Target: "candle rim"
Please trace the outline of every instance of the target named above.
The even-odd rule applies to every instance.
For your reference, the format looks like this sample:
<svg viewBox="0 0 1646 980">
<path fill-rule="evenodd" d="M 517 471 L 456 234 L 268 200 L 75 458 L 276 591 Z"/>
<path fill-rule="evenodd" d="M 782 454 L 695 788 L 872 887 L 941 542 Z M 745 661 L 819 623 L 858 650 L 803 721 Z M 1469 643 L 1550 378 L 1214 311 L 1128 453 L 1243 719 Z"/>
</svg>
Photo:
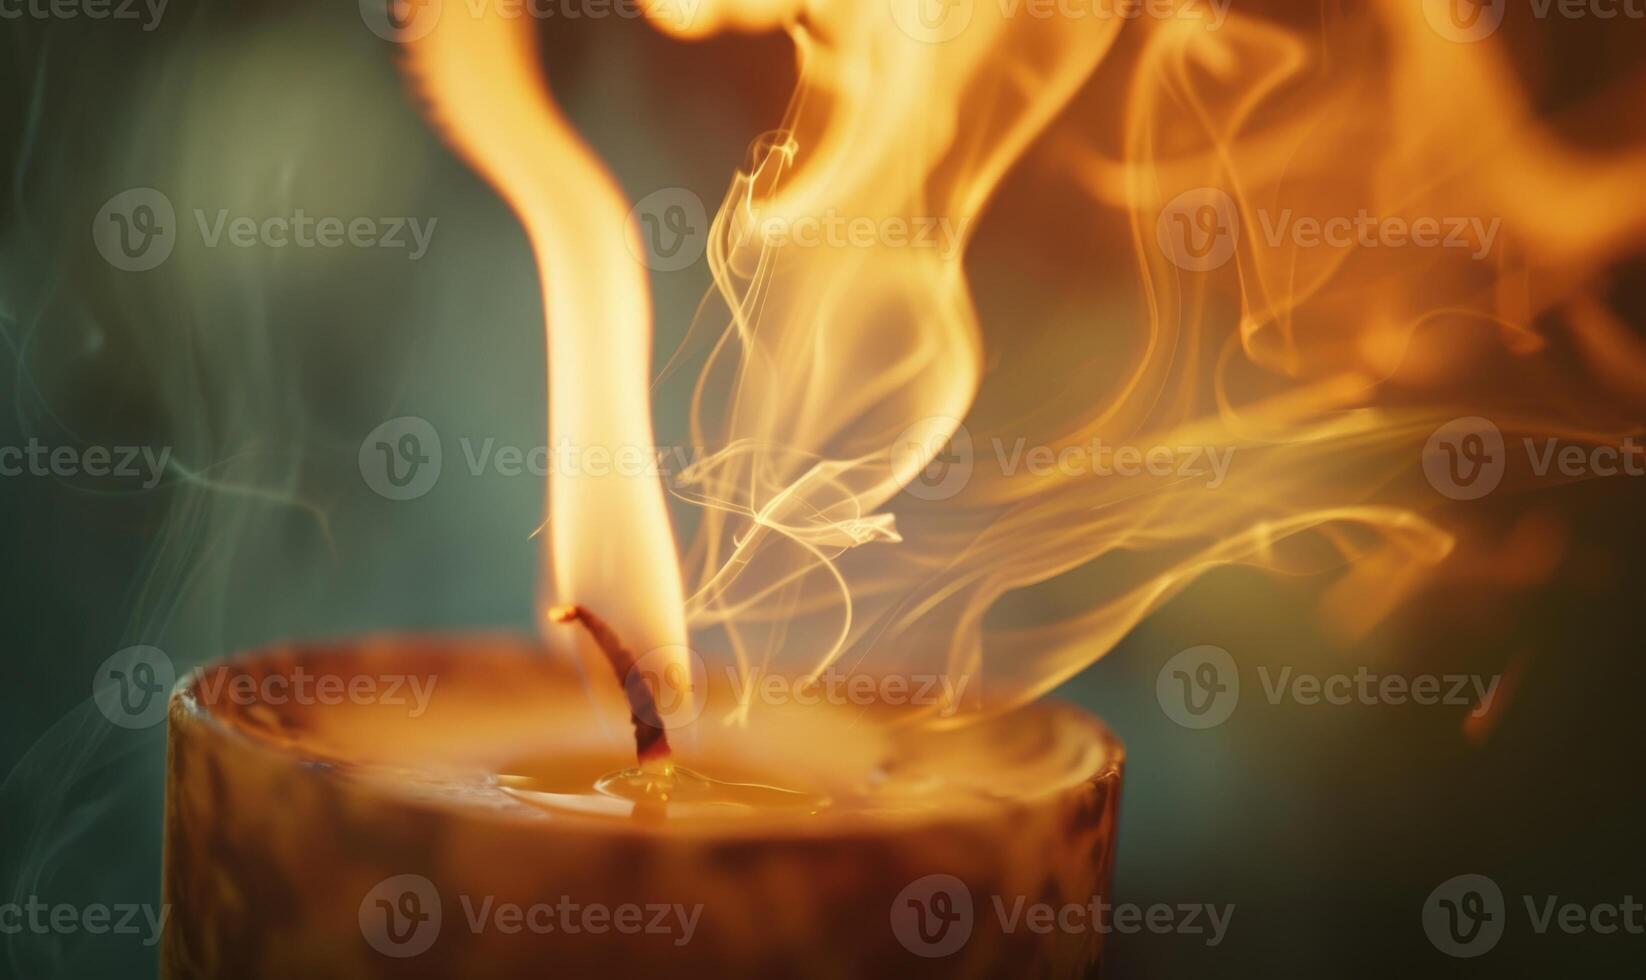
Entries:
<svg viewBox="0 0 1646 980">
<path fill-rule="evenodd" d="M 469 820 L 492 820 L 511 825 L 536 823 L 606 837 L 735 840 L 754 842 L 803 841 L 810 838 L 883 838 L 889 833 L 969 825 L 1080 792 L 1080 787 L 1118 787 L 1125 761 L 1124 744 L 1096 714 L 1061 699 L 1043 698 L 1005 713 L 979 718 L 978 726 L 1031 715 L 1079 725 L 1091 739 L 1078 767 L 1042 788 L 1005 797 L 950 798 L 946 810 L 881 812 L 869 809 L 844 809 L 809 815 L 763 812 L 756 817 L 692 818 L 657 822 L 551 812 L 515 798 L 509 807 L 463 800 L 454 795 L 410 792 L 410 786 L 388 778 L 400 769 L 382 764 L 330 760 L 291 748 L 235 722 L 197 696 L 198 684 L 213 670 L 232 670 L 288 658 L 309 660 L 329 653 L 359 659 L 369 651 L 414 650 L 423 655 L 462 656 L 456 651 L 471 648 L 524 655 L 547 654 L 547 648 L 530 634 L 504 629 L 456 629 L 421 631 L 388 630 L 280 641 L 246 649 L 193 668 L 176 682 L 168 706 L 168 731 L 174 739 L 178 726 L 198 725 L 232 748 L 295 771 L 325 769 L 354 791 L 367 792 L 401 807 L 420 812 L 451 814 L 457 809 Z M 557 660 L 545 660 L 545 666 L 571 678 L 576 668 Z M 496 785 L 477 781 L 470 786 L 509 796 Z M 432 778 L 426 786 L 455 788 L 458 783 Z M 966 729 L 929 732 L 938 739 Z"/>
</svg>

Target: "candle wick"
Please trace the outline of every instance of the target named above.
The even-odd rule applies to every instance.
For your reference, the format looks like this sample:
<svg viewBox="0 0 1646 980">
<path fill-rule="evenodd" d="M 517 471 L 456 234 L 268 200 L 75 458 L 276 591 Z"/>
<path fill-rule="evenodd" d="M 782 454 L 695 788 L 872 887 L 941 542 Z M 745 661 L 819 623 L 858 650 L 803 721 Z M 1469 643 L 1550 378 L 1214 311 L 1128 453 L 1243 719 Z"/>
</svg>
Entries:
<svg viewBox="0 0 1646 980">
<path fill-rule="evenodd" d="M 672 775 L 671 752 L 653 691 L 647 684 L 642 672 L 635 670 L 635 656 L 622 643 L 615 632 L 606 622 L 583 606 L 574 604 L 551 607 L 548 611 L 549 621 L 556 623 L 580 623 L 605 655 L 626 695 L 635 732 L 637 758 L 641 769 L 653 775 Z"/>
</svg>

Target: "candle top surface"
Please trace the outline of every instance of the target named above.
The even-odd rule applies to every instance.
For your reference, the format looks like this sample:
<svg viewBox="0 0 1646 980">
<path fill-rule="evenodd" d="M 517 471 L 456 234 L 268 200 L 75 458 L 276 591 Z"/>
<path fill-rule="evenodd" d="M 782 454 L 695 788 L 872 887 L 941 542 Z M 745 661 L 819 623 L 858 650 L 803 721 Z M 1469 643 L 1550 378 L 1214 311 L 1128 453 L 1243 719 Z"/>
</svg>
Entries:
<svg viewBox="0 0 1646 980">
<path fill-rule="evenodd" d="M 740 712 L 731 692 L 711 685 L 691 723 L 669 733 L 676 755 L 665 768 L 637 769 L 626 707 L 608 678 L 583 679 L 577 667 L 522 636 L 474 633 L 371 636 L 347 641 L 281 646 L 199 669 L 177 689 L 171 723 L 206 726 L 235 749 L 320 772 L 370 793 L 400 796 L 411 806 L 466 807 L 500 820 L 556 821 L 622 832 L 692 832 L 714 834 L 841 832 L 853 825 L 941 821 L 1001 811 L 1117 774 L 1122 760 L 1120 744 L 1094 717 L 1066 705 L 1045 704 L 941 731 L 890 724 L 885 712 L 820 702 L 759 704 Z"/>
</svg>

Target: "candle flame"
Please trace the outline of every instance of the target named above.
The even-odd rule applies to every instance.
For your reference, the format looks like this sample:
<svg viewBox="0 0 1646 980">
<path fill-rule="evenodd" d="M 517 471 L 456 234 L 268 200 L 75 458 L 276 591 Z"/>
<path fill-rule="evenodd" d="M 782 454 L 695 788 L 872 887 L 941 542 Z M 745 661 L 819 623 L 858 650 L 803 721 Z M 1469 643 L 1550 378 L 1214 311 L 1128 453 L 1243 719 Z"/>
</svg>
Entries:
<svg viewBox="0 0 1646 980">
<path fill-rule="evenodd" d="M 629 209 L 614 181 L 556 108 L 539 69 L 531 19 L 505 17 L 497 6 L 442 18 L 432 30 L 406 42 L 408 74 L 445 137 L 506 199 L 524 225 L 537 259 L 548 332 L 549 443 L 641 447 L 653 445 L 650 399 L 651 315 L 647 280 L 627 217 Z M 634 649 L 674 656 L 686 639 L 680 570 L 660 484 L 626 477 L 555 474 L 548 481 L 540 596 L 545 615 L 553 599 L 596 607 L 617 624 Z"/>
<path fill-rule="evenodd" d="M 550 479 L 550 563 L 555 596 L 600 608 L 641 650 L 681 641 L 687 628 L 730 654 L 744 678 L 787 664 L 812 681 L 831 669 L 986 678 L 988 711 L 1004 710 L 1046 692 L 1108 651 L 1145 616 L 1206 571 L 1235 563 L 1294 573 L 1348 568 L 1325 606 L 1361 633 L 1448 567 L 1464 519 L 1422 479 L 1425 440 L 1459 416 L 1490 416 L 1506 432 L 1616 446 L 1646 403 L 1646 350 L 1609 308 L 1607 275 L 1646 240 L 1646 199 L 1634 192 L 1646 147 L 1574 146 L 1563 133 L 1585 118 L 1627 117 L 1632 90 L 1601 90 L 1561 119 L 1539 111 L 1499 39 L 1461 44 L 1428 4 L 1397 0 L 1243 13 L 1195 3 L 1203 17 L 1037 15 L 1016 2 L 704 0 L 688 23 L 657 17 L 658 29 L 692 38 L 724 30 L 786 30 L 798 52 L 801 82 L 781 129 L 758 140 L 714 220 L 707 253 L 714 286 L 673 366 L 703 359 L 691 407 L 693 443 L 706 451 L 671 488 L 703 514 L 681 559 L 655 482 Z M 646 283 L 628 248 L 624 201 L 548 100 L 534 65 L 528 27 L 484 17 L 449 17 L 411 49 L 415 74 L 448 136 L 516 207 L 540 259 L 551 338 L 551 430 L 583 445 L 648 446 Z M 1171 471 L 1124 475 L 1032 460 L 1090 460 L 1104 446 L 1195 452 L 1216 483 Z M 986 265 L 1024 300 L 1056 297 L 1041 320 L 977 315 L 968 273 Z M 832 220 L 871 230 L 865 240 L 809 244 L 781 231 Z M 1454 566 L 1499 588 L 1545 575 L 1559 557 L 1540 547 L 1521 576 Z M 1017 247 L 973 255 L 983 221 Z M 911 719 L 950 718 L 952 705 L 925 703 Z M 1011 626 L 988 617 L 1012 605 Z"/>
</svg>

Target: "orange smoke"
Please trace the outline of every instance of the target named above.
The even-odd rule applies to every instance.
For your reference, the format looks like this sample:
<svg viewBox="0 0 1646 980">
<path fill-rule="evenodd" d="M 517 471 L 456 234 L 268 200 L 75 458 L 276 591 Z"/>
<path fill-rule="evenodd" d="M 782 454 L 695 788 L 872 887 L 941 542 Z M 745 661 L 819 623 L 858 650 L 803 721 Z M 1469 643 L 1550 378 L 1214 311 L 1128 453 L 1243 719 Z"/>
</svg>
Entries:
<svg viewBox="0 0 1646 980">
<path fill-rule="evenodd" d="M 715 284 L 676 363 L 703 359 L 691 408 L 693 441 L 709 451 L 672 488 L 703 515 L 691 545 L 678 560 L 655 481 L 551 480 L 548 529 L 555 596 L 599 608 L 641 651 L 692 634 L 744 671 L 980 674 L 986 711 L 1004 710 L 1047 691 L 1104 654 L 1146 615 L 1207 570 L 1236 562 L 1296 573 L 1348 568 L 1325 604 L 1349 632 L 1363 632 L 1436 575 L 1456 549 L 1456 510 L 1423 479 L 1424 444 L 1450 419 L 1487 415 L 1506 433 L 1613 442 L 1632 432 L 1646 389 L 1646 350 L 1604 302 L 1605 271 L 1646 239 L 1646 199 L 1634 192 L 1646 148 L 1576 147 L 1522 88 L 1501 37 L 1461 42 L 1436 23 L 1434 5 L 1391 0 L 1303 9 L 1274 2 L 1240 14 L 1206 1 L 1178 6 L 1220 16 L 1109 16 L 1113 3 L 1039 5 L 1011 0 L 704 0 L 686 22 L 658 17 L 658 28 L 688 38 L 724 30 L 785 30 L 795 44 L 802 80 L 779 130 L 760 138 L 715 218 L 707 255 Z M 646 281 L 626 246 L 626 204 L 547 99 L 525 25 L 451 16 L 411 49 L 414 74 L 449 137 L 516 207 L 538 253 L 550 326 L 551 436 L 584 445 L 649 445 Z M 971 286 L 988 235 L 1019 236 L 986 252 L 1052 313 L 1037 321 L 979 317 Z M 866 239 L 805 244 L 787 230 L 835 221 L 874 230 Z M 1524 547 L 1525 574 L 1489 573 L 1500 584 L 1548 574 L 1558 555 Z M 1597 93 L 1589 112 L 1621 111 L 1639 84 Z M 1163 463 L 1116 471 L 1116 450 Z M 887 230 L 936 229 L 933 248 Z"/>
</svg>

